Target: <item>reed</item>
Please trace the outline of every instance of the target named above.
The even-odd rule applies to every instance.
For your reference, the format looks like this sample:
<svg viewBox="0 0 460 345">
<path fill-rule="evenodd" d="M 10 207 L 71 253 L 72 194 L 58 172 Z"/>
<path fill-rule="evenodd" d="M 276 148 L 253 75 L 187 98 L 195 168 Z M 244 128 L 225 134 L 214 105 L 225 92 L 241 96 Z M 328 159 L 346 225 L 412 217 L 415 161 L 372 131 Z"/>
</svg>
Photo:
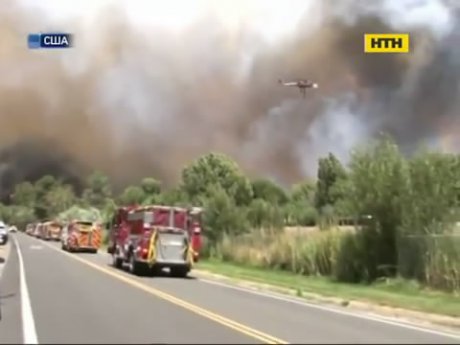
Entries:
<svg viewBox="0 0 460 345">
<path fill-rule="evenodd" d="M 341 282 L 359 282 L 368 281 L 372 255 L 369 251 L 363 231 L 344 231 L 334 228 L 329 230 L 306 232 L 306 233 L 278 231 L 267 229 L 258 229 L 242 236 L 233 236 L 225 235 L 210 251 L 211 256 L 220 260 L 254 267 L 287 271 L 297 274 L 312 276 L 327 276 Z M 407 238 L 400 241 L 398 248 L 398 274 L 404 278 L 419 280 L 424 286 L 449 291 L 460 291 L 460 236 L 439 236 L 435 237 Z"/>
</svg>

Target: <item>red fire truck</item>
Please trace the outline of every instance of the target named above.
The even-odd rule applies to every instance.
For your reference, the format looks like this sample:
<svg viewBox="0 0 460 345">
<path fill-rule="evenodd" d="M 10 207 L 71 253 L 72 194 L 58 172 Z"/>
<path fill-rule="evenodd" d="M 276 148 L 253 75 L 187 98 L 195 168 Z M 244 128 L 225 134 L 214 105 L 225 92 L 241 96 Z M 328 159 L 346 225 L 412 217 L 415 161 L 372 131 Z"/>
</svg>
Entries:
<svg viewBox="0 0 460 345">
<path fill-rule="evenodd" d="M 169 268 L 171 276 L 185 277 L 199 258 L 199 252 L 201 244 L 201 217 L 202 209 L 198 208 L 190 209 L 170 206 L 150 205 L 148 206 L 132 206 L 122 207 L 118 209 L 111 224 L 108 251 L 112 256 L 112 262 L 115 267 L 120 268 L 127 263 L 130 272 L 137 275 L 150 274 L 154 275 L 164 268 Z"/>
</svg>

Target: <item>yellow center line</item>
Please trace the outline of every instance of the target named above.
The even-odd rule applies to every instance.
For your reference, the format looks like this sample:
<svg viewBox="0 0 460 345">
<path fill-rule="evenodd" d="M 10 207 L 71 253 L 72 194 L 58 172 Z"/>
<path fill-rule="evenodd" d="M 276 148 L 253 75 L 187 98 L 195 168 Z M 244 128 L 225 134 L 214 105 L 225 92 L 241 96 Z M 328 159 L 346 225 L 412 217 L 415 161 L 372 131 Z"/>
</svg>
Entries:
<svg viewBox="0 0 460 345">
<path fill-rule="evenodd" d="M 48 247 L 58 252 L 76 260 L 99 271 L 107 274 L 132 286 L 140 289 L 150 294 L 174 304 L 196 314 L 230 328 L 267 344 L 289 344 L 288 342 L 252 328 L 227 318 L 223 316 L 207 310 L 166 293 L 158 289 L 146 285 L 132 278 L 123 275 L 112 269 L 106 268 L 75 255 L 63 251 L 47 243 L 43 243 Z"/>
</svg>

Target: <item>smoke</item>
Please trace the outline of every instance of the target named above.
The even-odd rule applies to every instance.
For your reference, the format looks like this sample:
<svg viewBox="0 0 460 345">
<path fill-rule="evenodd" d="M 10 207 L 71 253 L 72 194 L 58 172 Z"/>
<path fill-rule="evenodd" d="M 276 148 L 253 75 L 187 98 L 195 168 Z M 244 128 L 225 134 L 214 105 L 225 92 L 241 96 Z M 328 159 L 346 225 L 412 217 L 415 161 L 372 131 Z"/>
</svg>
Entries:
<svg viewBox="0 0 460 345">
<path fill-rule="evenodd" d="M 345 161 L 351 148 L 370 139 L 383 130 L 392 134 L 409 154 L 419 143 L 447 137 L 460 127 L 457 119 L 460 108 L 460 16 L 455 4 L 442 1 L 317 1 L 305 11 L 294 32 L 276 41 L 267 41 L 254 28 L 250 19 L 242 20 L 238 30 L 228 30 L 213 13 L 208 13 L 182 31 L 170 31 L 160 27 L 141 28 L 126 16 L 122 9 L 112 6 L 92 17 L 62 21 L 9 0 L 0 2 L 0 149 L 6 153 L 0 156 L 0 182 L 3 193 L 19 180 L 35 178 L 44 172 L 53 173 L 74 182 L 93 169 L 105 171 L 119 187 L 145 176 L 154 176 L 169 184 L 176 181 L 183 166 L 199 155 L 216 149 L 233 156 L 249 174 L 272 177 L 283 183 L 291 183 L 315 173 L 317 158 L 331 150 Z M 367 32 L 410 32 L 412 40 L 412 54 L 363 55 L 363 34 Z M 32 51 L 25 48 L 27 33 L 50 30 L 75 32 L 75 48 L 63 51 Z M 275 82 L 280 78 L 310 78 L 320 83 L 320 89 L 309 92 L 304 100 L 295 88 L 282 88 Z"/>
</svg>

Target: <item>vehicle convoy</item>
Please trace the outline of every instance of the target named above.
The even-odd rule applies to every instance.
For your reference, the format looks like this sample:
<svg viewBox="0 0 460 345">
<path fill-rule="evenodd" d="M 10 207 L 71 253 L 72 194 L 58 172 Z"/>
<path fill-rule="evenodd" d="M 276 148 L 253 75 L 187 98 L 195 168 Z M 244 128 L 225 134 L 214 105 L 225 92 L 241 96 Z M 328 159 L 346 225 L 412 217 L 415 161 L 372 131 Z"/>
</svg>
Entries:
<svg viewBox="0 0 460 345">
<path fill-rule="evenodd" d="M 148 274 L 154 275 L 158 273 L 164 268 L 168 268 L 171 275 L 179 277 L 186 277 L 193 265 L 198 259 L 201 242 L 201 224 L 200 217 L 202 210 L 197 208 L 191 209 L 168 206 L 151 205 L 147 206 L 129 206 L 119 208 L 115 214 L 110 227 L 109 245 L 107 250 L 112 256 L 113 266 L 120 268 L 127 263 L 130 272 L 137 275 Z"/>
<path fill-rule="evenodd" d="M 60 241 L 61 236 L 62 226 L 59 222 L 55 221 L 48 221 L 44 223 L 43 224 L 41 228 L 41 238 L 48 241 L 51 240 L 56 241 Z"/>
<path fill-rule="evenodd" d="M 62 229 L 61 242 L 61 249 L 72 252 L 88 252 L 97 253 L 102 243 L 102 237 L 103 233 L 102 229 L 102 225 L 96 222 L 83 221 L 79 220 L 74 220 L 65 225 Z"/>
</svg>

